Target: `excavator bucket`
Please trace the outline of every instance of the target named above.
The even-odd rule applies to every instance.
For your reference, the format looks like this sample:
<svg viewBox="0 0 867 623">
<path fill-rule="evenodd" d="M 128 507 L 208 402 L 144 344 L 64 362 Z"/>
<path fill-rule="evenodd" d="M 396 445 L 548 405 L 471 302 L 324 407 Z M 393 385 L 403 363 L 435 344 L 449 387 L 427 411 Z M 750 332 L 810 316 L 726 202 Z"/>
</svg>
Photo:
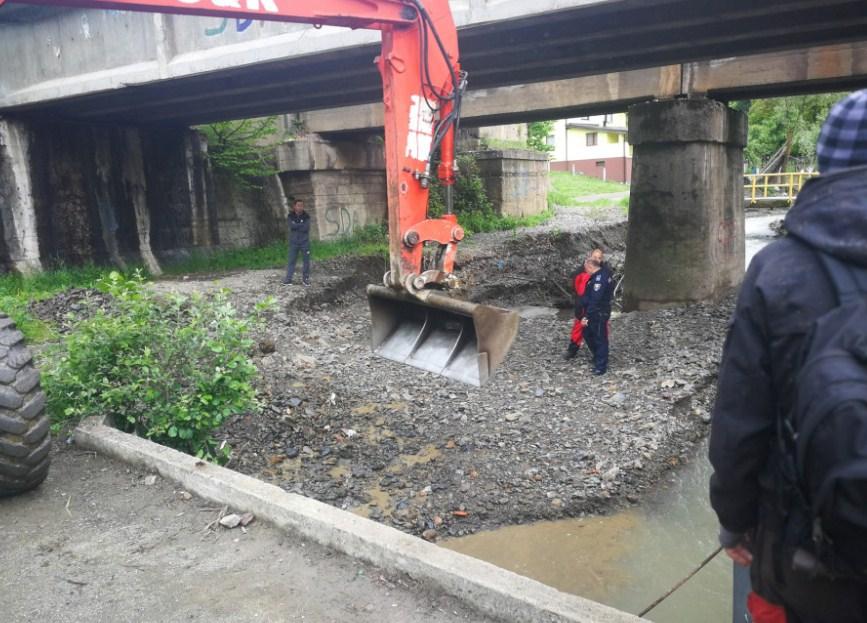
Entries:
<svg viewBox="0 0 867 623">
<path fill-rule="evenodd" d="M 423 292 L 421 297 L 416 297 L 381 286 L 370 285 L 367 290 L 372 319 L 372 348 L 377 355 L 472 385 L 481 386 L 487 382 L 504 360 L 517 334 L 519 318 L 517 313 L 506 309 L 461 301 L 431 291 Z"/>
</svg>

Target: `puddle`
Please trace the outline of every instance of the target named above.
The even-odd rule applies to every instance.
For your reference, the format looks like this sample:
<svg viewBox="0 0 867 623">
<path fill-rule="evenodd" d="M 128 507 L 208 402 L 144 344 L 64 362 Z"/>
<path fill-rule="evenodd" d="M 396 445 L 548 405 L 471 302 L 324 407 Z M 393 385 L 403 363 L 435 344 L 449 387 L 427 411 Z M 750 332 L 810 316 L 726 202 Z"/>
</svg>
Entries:
<svg viewBox="0 0 867 623">
<path fill-rule="evenodd" d="M 716 546 L 716 521 L 708 503 L 706 491 L 710 470 L 704 447 L 699 450 L 695 461 L 672 475 L 662 491 L 642 508 L 608 516 L 515 526 L 442 542 L 443 547 L 479 558 L 568 592 L 629 612 L 638 613 L 691 572 Z M 661 623 L 679 623 L 683 621 L 701 621 L 705 623 L 729 623 L 731 619 L 731 562 L 719 554 L 707 567 L 648 615 L 647 619 Z"/>
<path fill-rule="evenodd" d="M 380 485 L 376 485 L 364 491 L 371 501 L 367 503 L 352 509 L 352 512 L 365 518 L 369 518 L 373 509 L 377 507 L 383 515 L 391 515 L 393 504 L 392 496 L 387 492 L 381 489 Z"/>
<path fill-rule="evenodd" d="M 425 464 L 436 460 L 442 456 L 441 452 L 434 444 L 428 444 L 421 449 L 417 454 L 402 454 L 397 459 L 397 463 L 390 466 L 387 470 L 391 473 L 400 473 L 406 468 L 421 464 Z"/>
<path fill-rule="evenodd" d="M 347 466 L 338 465 L 331 468 L 328 473 L 331 478 L 335 480 L 342 480 L 347 478 L 350 474 L 350 470 Z"/>
</svg>

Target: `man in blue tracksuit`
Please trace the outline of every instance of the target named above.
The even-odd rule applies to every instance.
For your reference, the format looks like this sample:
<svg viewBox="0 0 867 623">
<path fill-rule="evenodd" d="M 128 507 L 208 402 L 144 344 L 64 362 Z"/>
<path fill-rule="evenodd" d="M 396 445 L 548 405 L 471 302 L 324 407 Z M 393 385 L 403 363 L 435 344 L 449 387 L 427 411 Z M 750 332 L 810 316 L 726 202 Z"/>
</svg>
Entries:
<svg viewBox="0 0 867 623">
<path fill-rule="evenodd" d="M 585 313 L 583 323 L 585 327 L 583 336 L 593 355 L 594 363 L 594 374 L 601 375 L 606 373 L 608 365 L 609 346 L 608 339 L 608 323 L 611 313 L 611 303 L 614 286 L 613 277 L 609 268 L 604 264 L 592 258 L 585 261 L 585 269 L 590 275 L 581 303 Z"/>
<path fill-rule="evenodd" d="M 304 286 L 309 286 L 310 268 L 310 243 L 309 239 L 310 223 L 310 216 L 304 210 L 303 200 L 298 199 L 293 202 L 292 210 L 288 216 L 289 238 L 289 255 L 286 276 L 283 281 L 283 285 L 292 285 L 296 265 L 299 253 L 302 257 L 303 271 L 302 277 Z"/>
</svg>

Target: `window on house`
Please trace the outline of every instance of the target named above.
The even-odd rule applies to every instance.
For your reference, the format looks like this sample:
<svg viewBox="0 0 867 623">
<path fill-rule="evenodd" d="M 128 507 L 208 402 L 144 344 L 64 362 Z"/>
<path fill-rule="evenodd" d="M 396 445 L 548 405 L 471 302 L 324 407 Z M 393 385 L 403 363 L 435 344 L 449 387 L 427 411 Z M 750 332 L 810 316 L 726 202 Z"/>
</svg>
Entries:
<svg viewBox="0 0 867 623">
<path fill-rule="evenodd" d="M 551 134 L 553 135 L 548 135 L 546 138 L 546 144 L 550 146 L 554 146 L 556 142 L 555 135 Z"/>
<path fill-rule="evenodd" d="M 606 114 L 605 117 L 605 126 L 612 125 L 614 121 L 614 115 L 612 114 Z"/>
<path fill-rule="evenodd" d="M 598 145 L 598 133 L 593 132 L 591 133 L 587 133 L 586 138 L 586 146 L 590 147 Z"/>
</svg>

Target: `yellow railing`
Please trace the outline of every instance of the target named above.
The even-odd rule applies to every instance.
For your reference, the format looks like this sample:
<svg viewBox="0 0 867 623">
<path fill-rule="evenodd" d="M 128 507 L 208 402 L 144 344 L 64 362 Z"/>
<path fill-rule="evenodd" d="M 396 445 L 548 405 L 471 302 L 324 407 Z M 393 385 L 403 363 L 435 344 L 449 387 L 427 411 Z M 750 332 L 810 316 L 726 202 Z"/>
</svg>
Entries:
<svg viewBox="0 0 867 623">
<path fill-rule="evenodd" d="M 745 175 L 745 188 L 752 204 L 756 204 L 762 200 L 785 199 L 791 205 L 794 201 L 798 193 L 808 179 L 819 175 L 819 172 L 791 172 L 789 173 L 773 173 L 751 174 Z"/>
</svg>

